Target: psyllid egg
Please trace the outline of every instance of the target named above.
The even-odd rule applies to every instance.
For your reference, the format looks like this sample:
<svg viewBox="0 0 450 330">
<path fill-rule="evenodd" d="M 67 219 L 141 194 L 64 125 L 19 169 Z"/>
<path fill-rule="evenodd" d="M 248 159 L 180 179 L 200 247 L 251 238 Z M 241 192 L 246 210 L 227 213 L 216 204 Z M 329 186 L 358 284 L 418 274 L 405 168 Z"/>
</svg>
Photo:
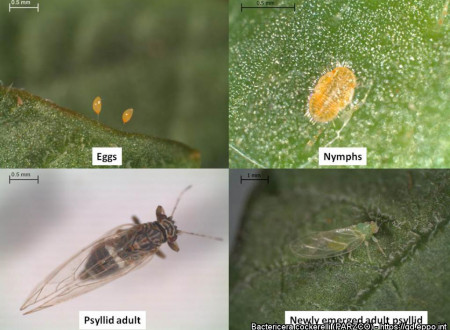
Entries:
<svg viewBox="0 0 450 330">
<path fill-rule="evenodd" d="M 346 67 L 339 66 L 321 76 L 317 82 L 310 96 L 308 104 L 308 109 L 306 116 L 310 117 L 311 121 L 325 123 L 331 121 L 337 117 L 340 111 L 347 107 L 352 101 L 356 84 L 356 77 L 352 70 Z"/>
<path fill-rule="evenodd" d="M 131 108 L 126 110 L 125 110 L 122 115 L 122 120 L 124 124 L 128 122 L 131 118 L 133 114 L 133 109 Z"/>
<path fill-rule="evenodd" d="M 94 112 L 98 115 L 100 114 L 102 106 L 101 98 L 98 96 L 93 100 L 92 107 Z"/>
</svg>

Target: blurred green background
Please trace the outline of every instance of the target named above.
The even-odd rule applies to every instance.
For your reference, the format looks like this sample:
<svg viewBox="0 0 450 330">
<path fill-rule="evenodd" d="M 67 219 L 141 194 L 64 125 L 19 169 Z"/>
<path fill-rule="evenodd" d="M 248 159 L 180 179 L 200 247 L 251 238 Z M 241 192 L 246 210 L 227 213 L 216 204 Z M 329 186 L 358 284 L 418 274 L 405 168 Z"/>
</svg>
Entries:
<svg viewBox="0 0 450 330">
<path fill-rule="evenodd" d="M 401 0 L 374 1 L 370 0 L 284 0 L 275 2 L 275 6 L 291 6 L 296 2 L 296 9 L 247 9 L 241 12 L 240 4 L 256 7 L 256 1 L 230 1 L 230 168 L 262 167 L 283 168 L 317 167 L 318 148 L 331 142 L 343 124 L 342 116 L 331 123 L 314 125 L 304 116 L 310 91 L 319 77 L 340 63 L 347 63 L 355 73 L 358 81 L 354 99 L 361 101 L 367 93 L 367 100 L 355 113 L 341 133 L 341 139 L 334 141 L 329 147 L 367 147 L 367 166 L 377 168 L 408 168 L 412 167 L 443 168 L 450 166 L 450 69 L 449 60 L 450 37 L 447 12 L 448 0 L 405 1 Z"/>
<path fill-rule="evenodd" d="M 25 89 L 36 95 L 52 100 L 57 104 L 81 113 L 90 118 L 97 119 L 92 109 L 92 101 L 97 96 L 101 96 L 103 105 L 99 120 L 106 125 L 125 131 L 176 140 L 200 151 L 203 167 L 227 167 L 227 110 L 228 88 L 227 77 L 228 55 L 228 26 L 227 3 L 223 1 L 166 1 L 162 2 L 119 0 L 97 1 L 51 1 L 40 1 L 40 13 L 33 10 L 16 10 L 8 13 L 8 3 L 4 2 L 0 11 L 0 38 L 2 46 L 0 54 L 0 79 L 3 84 Z M 135 108 L 132 120 L 124 127 L 121 120 L 122 112 L 128 108 Z"/>
</svg>

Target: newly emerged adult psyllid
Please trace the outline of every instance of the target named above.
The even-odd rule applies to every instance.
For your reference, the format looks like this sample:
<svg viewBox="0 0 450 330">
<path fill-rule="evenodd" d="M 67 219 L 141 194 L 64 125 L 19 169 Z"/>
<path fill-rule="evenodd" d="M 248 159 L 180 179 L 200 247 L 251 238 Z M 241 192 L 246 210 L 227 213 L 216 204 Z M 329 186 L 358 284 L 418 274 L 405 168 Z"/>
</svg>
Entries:
<svg viewBox="0 0 450 330">
<path fill-rule="evenodd" d="M 21 310 L 30 309 L 23 314 L 35 312 L 54 305 L 95 289 L 115 279 L 120 277 L 150 261 L 154 254 L 162 258 L 166 257 L 159 249 L 163 243 L 167 243 L 171 249 L 178 252 L 177 234 L 184 233 L 218 240 L 222 239 L 183 231 L 177 228 L 173 219 L 173 215 L 183 193 L 192 186 L 188 186 L 178 197 L 171 215 L 167 217 L 161 205 L 156 208 L 156 222 L 141 223 L 137 217 L 132 217 L 134 224 L 126 224 L 113 229 L 91 244 L 83 249 L 57 268 L 34 289 L 20 309 Z"/>
<path fill-rule="evenodd" d="M 361 223 L 344 228 L 314 233 L 298 241 L 292 242 L 290 246 L 293 252 L 303 258 L 310 259 L 320 259 L 338 256 L 349 253 L 360 246 L 364 242 L 368 246 L 367 239 L 372 239 L 378 246 L 381 252 L 385 255 L 384 252 L 373 235 L 377 233 L 379 228 L 374 221 Z M 371 261 L 370 254 L 368 254 L 370 262 Z"/>
</svg>

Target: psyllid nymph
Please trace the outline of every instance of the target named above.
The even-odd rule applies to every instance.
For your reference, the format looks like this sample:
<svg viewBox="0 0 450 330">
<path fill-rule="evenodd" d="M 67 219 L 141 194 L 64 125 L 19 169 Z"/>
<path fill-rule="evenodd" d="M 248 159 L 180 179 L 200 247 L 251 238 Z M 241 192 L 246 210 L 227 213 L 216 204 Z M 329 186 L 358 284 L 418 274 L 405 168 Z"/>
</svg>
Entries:
<svg viewBox="0 0 450 330">
<path fill-rule="evenodd" d="M 306 116 L 310 118 L 312 122 L 326 123 L 335 119 L 341 111 L 345 109 L 352 101 L 355 89 L 357 85 L 356 77 L 353 71 L 349 68 L 345 66 L 339 66 L 330 71 L 322 75 L 313 89 L 308 102 L 308 109 Z"/>
<path fill-rule="evenodd" d="M 290 246 L 293 252 L 300 257 L 307 259 L 318 259 L 334 257 L 349 253 L 360 246 L 364 242 L 368 246 L 367 239 L 372 239 L 378 246 L 381 252 L 385 255 L 377 240 L 373 235 L 377 233 L 379 228 L 374 221 L 361 223 L 347 227 L 333 230 L 314 233 L 298 241 L 292 242 Z M 369 253 L 369 261 L 371 259 Z"/>
</svg>

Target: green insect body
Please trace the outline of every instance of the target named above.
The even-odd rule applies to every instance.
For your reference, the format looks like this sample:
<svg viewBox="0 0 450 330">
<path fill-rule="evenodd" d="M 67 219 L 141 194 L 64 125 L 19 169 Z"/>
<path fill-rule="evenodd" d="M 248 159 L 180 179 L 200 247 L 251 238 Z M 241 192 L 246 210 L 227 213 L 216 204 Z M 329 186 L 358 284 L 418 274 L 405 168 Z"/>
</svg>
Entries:
<svg viewBox="0 0 450 330">
<path fill-rule="evenodd" d="M 300 257 L 307 259 L 320 259 L 334 257 L 349 253 L 360 246 L 365 241 L 367 246 L 367 240 L 372 238 L 378 245 L 377 241 L 373 235 L 377 233 L 379 229 L 375 222 L 364 222 L 344 228 L 315 233 L 308 236 L 298 241 L 292 242 L 290 246 L 293 252 Z M 380 250 L 384 255 L 384 252 L 378 244 Z"/>
</svg>

